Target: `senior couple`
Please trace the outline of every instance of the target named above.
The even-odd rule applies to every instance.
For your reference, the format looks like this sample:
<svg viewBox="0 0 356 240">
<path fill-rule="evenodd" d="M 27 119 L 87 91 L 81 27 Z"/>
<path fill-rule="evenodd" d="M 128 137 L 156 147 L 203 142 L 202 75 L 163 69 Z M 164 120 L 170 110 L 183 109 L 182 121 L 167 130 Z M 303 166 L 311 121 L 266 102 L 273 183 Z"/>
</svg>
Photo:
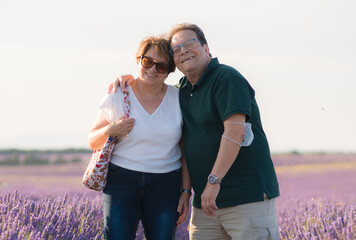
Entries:
<svg viewBox="0 0 356 240">
<path fill-rule="evenodd" d="M 174 26 L 166 36 L 148 37 L 142 41 L 136 54 L 136 62 L 138 66 L 138 76 L 135 80 L 131 75 L 122 76 L 110 86 L 111 92 L 103 98 L 97 119 L 89 135 L 89 144 L 92 149 L 100 149 L 109 136 L 117 136 L 119 140 L 114 149 L 111 159 L 106 187 L 103 191 L 103 201 L 105 229 L 104 234 L 106 239 L 134 239 L 138 223 L 142 221 L 146 239 L 159 240 L 174 239 L 176 227 L 184 222 L 188 215 L 191 190 L 194 190 L 189 231 L 190 239 L 204 240 L 211 239 L 239 239 L 243 240 L 262 239 L 278 239 L 278 228 L 275 198 L 279 196 L 278 184 L 267 140 L 261 123 L 259 110 L 255 98 L 255 92 L 246 79 L 234 68 L 219 63 L 218 58 L 212 58 L 207 41 L 202 30 L 194 24 L 185 23 Z M 164 83 L 169 73 L 174 71 L 176 66 L 184 75 L 179 82 L 179 89 Z M 131 104 L 131 118 L 125 119 L 123 111 L 123 97 L 121 92 L 125 87 L 128 91 Z"/>
</svg>

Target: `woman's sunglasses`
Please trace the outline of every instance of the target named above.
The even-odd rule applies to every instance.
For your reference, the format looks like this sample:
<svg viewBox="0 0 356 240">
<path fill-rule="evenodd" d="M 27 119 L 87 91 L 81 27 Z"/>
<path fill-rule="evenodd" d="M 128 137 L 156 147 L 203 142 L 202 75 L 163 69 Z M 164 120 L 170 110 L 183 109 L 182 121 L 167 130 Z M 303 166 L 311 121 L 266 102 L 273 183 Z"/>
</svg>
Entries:
<svg viewBox="0 0 356 240">
<path fill-rule="evenodd" d="M 146 56 L 141 56 L 141 65 L 145 68 L 150 68 L 154 65 L 156 65 L 156 70 L 157 72 L 162 74 L 167 73 L 169 69 L 169 65 L 167 63 L 159 62 L 153 62 L 155 61 L 151 58 Z"/>
</svg>

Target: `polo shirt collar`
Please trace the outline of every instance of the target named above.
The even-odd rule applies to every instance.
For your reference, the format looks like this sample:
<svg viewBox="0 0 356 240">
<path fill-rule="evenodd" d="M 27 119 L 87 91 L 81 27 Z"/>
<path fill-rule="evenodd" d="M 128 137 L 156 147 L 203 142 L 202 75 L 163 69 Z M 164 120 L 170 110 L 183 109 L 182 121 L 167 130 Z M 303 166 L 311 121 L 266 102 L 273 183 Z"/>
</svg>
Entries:
<svg viewBox="0 0 356 240">
<path fill-rule="evenodd" d="M 194 85 L 194 87 L 197 87 L 202 85 L 207 78 L 208 80 L 208 77 L 210 74 L 215 68 L 215 67 L 219 65 L 219 62 L 217 58 L 212 58 L 207 67 L 200 78 L 199 79 Z"/>
<path fill-rule="evenodd" d="M 218 58 L 212 58 L 207 67 L 200 78 L 198 80 L 194 85 L 193 88 L 196 88 L 202 85 L 206 79 L 208 79 L 209 74 L 215 69 L 215 67 L 219 65 L 220 64 L 218 60 Z M 192 86 L 188 79 L 187 79 L 185 75 L 181 80 L 181 88 L 188 87 L 192 88 Z"/>
</svg>

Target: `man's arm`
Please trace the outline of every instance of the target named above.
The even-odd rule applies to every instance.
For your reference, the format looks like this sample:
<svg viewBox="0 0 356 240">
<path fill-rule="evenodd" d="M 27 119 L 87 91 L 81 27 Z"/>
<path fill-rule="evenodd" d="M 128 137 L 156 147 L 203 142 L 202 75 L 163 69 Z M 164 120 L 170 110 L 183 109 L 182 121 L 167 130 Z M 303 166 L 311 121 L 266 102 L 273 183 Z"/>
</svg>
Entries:
<svg viewBox="0 0 356 240">
<path fill-rule="evenodd" d="M 217 157 L 212 170 L 211 173 L 216 176 L 220 179 L 223 179 L 226 174 L 234 162 L 238 154 L 240 149 L 240 145 L 244 138 L 245 129 L 243 124 L 237 124 L 240 123 L 245 123 L 246 115 L 242 114 L 234 114 L 227 118 L 224 122 L 224 132 L 221 141 Z M 207 184 L 201 196 L 201 205 L 206 215 L 211 216 L 215 215 L 214 213 L 218 208 L 215 201 L 217 197 L 220 190 L 220 184 L 211 184 L 207 182 Z"/>
<path fill-rule="evenodd" d="M 126 86 L 131 86 L 135 81 L 135 77 L 134 79 L 133 75 L 123 75 L 119 77 L 113 82 L 111 83 L 110 84 L 108 88 L 108 94 L 110 94 L 112 90 L 115 94 L 116 93 L 119 86 L 120 86 L 122 93 L 125 90 Z"/>
</svg>

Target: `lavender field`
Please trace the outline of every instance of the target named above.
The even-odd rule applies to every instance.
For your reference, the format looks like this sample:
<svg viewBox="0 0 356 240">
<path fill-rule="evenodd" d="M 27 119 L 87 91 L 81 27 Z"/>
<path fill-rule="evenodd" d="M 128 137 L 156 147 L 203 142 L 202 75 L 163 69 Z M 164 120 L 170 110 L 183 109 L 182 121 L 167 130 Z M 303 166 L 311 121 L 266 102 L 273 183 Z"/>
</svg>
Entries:
<svg viewBox="0 0 356 240">
<path fill-rule="evenodd" d="M 103 239 L 102 232 L 103 224 L 101 194 L 83 188 L 80 184 L 81 177 L 85 167 L 85 162 L 60 165 L 18 166 L 5 167 L 0 165 L 0 239 Z M 313 154 L 309 155 L 273 155 L 280 187 L 281 195 L 277 200 L 277 206 L 280 235 L 280 239 L 356 239 L 356 155 L 318 155 Z M 187 222 L 177 229 L 177 239 L 188 239 Z M 143 239 L 142 227 L 139 227 L 136 239 Z"/>
</svg>

